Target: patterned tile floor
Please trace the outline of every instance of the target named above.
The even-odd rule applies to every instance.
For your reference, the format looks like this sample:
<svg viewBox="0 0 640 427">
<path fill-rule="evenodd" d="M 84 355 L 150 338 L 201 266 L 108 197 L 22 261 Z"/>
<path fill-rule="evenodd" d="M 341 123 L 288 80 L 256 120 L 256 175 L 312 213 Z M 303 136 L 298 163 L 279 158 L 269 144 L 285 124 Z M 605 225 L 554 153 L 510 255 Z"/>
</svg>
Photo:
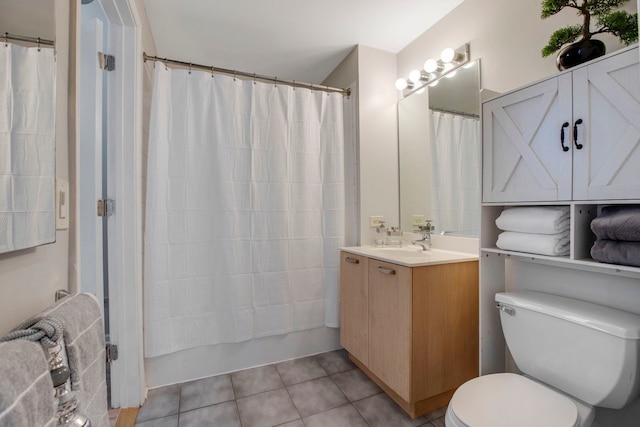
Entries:
<svg viewBox="0 0 640 427">
<path fill-rule="evenodd" d="M 183 427 L 206 426 L 229 427 L 397 427 L 444 427 L 444 409 L 436 411 L 423 417 L 413 420 L 407 415 L 362 372 L 349 361 L 344 349 L 317 355 L 180 384 L 149 390 L 147 402 L 138 411 L 136 426 L 145 427 Z"/>
</svg>

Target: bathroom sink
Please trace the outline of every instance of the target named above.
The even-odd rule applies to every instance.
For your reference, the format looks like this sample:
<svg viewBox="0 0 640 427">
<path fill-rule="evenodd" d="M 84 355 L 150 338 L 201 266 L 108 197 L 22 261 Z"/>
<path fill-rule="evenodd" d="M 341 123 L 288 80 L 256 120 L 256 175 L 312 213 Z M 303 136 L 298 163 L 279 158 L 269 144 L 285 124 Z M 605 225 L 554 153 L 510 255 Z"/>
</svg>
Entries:
<svg viewBox="0 0 640 427">
<path fill-rule="evenodd" d="M 388 247 L 374 248 L 373 251 L 381 254 L 381 255 L 385 254 L 398 256 L 403 257 L 424 257 L 430 255 L 430 251 L 424 251 L 421 247 L 415 246 L 410 246 L 408 247 Z"/>
<path fill-rule="evenodd" d="M 363 256 L 410 267 L 450 263 L 477 260 L 478 256 L 474 254 L 458 252 L 432 248 L 431 250 L 425 251 L 420 245 L 409 245 L 401 247 L 378 247 L 370 246 L 348 247 L 340 248 L 341 250 Z"/>
</svg>

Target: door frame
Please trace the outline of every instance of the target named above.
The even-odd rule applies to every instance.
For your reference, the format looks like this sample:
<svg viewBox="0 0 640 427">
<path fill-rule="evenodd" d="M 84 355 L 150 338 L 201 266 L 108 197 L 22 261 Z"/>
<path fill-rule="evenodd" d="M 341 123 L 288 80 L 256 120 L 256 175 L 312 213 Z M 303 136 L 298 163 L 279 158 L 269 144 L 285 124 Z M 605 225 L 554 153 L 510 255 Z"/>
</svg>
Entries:
<svg viewBox="0 0 640 427">
<path fill-rule="evenodd" d="M 142 188 L 141 184 L 142 146 L 142 44 L 136 0 L 100 0 L 109 21 L 108 53 L 116 57 L 116 68 L 108 74 L 109 98 L 107 102 L 107 168 L 108 198 L 114 199 L 114 214 L 108 218 L 108 236 L 110 315 L 111 342 L 118 346 L 119 358 L 111 364 L 111 407 L 137 407 L 143 403 L 146 395 L 143 352 L 142 273 Z"/>
</svg>

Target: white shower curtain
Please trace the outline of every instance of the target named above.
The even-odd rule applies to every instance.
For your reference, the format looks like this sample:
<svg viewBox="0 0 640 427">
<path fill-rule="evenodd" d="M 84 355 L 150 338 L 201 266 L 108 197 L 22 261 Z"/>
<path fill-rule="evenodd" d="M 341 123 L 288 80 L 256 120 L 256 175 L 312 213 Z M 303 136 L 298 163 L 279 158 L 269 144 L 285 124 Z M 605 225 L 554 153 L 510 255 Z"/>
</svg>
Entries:
<svg viewBox="0 0 640 427">
<path fill-rule="evenodd" d="M 55 241 L 55 54 L 52 48 L 29 48 L 9 43 L 0 45 L 0 253 L 31 247 Z"/>
<path fill-rule="evenodd" d="M 167 69 L 158 63 L 155 72 L 150 124 L 145 237 L 145 356 L 151 357 L 200 346 L 248 340 L 254 338 L 326 326 L 338 327 L 338 247 L 344 243 L 343 95 L 237 79 L 223 75 Z"/>
<path fill-rule="evenodd" d="M 431 153 L 433 161 L 432 198 L 433 213 L 435 224 L 438 230 L 454 232 L 460 234 L 477 236 L 479 232 L 480 220 L 480 165 L 479 161 L 480 145 L 480 123 L 478 119 L 470 118 L 464 116 L 432 111 L 431 116 Z"/>
</svg>

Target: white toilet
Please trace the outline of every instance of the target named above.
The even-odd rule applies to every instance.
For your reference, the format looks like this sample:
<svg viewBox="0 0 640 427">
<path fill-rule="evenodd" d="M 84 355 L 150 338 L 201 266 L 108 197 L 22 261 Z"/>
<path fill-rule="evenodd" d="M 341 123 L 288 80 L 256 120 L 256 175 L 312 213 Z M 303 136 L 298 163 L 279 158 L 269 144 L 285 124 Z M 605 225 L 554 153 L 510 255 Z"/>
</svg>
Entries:
<svg viewBox="0 0 640 427">
<path fill-rule="evenodd" d="M 487 375 L 470 380 L 458 388 L 450 401 L 445 417 L 446 427 L 585 427 L 591 425 L 595 416 L 594 406 L 619 409 L 637 398 L 640 393 L 640 316 L 587 302 L 536 292 L 508 292 L 495 295 L 506 343 L 518 368 L 524 375 L 506 373 Z"/>
</svg>

